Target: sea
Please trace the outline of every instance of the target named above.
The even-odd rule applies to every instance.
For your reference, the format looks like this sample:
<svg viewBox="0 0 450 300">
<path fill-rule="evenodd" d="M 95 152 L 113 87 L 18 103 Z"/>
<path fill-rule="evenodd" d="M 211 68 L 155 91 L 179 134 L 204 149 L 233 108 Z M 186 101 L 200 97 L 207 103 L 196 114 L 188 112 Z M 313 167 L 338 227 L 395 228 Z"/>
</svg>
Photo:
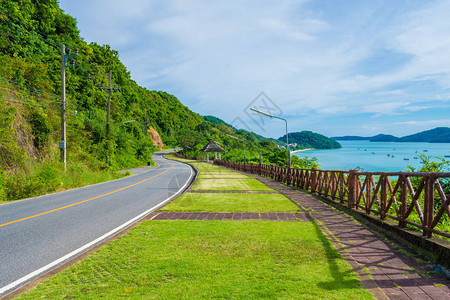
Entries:
<svg viewBox="0 0 450 300">
<path fill-rule="evenodd" d="M 382 171 L 389 172 L 408 171 L 408 165 L 418 169 L 422 164 L 419 155 L 424 154 L 430 156 L 432 160 L 439 161 L 437 157 L 443 158 L 450 161 L 450 143 L 408 143 L 386 142 L 372 142 L 365 140 L 363 141 L 338 141 L 343 147 L 339 149 L 317 150 L 309 150 L 298 152 L 292 154 L 301 158 L 307 156 L 310 158 L 315 157 L 318 159 L 319 167 L 324 170 L 333 170 L 337 169 L 342 170 L 358 169 L 361 171 L 378 172 Z M 450 172 L 448 168 L 445 172 Z"/>
</svg>

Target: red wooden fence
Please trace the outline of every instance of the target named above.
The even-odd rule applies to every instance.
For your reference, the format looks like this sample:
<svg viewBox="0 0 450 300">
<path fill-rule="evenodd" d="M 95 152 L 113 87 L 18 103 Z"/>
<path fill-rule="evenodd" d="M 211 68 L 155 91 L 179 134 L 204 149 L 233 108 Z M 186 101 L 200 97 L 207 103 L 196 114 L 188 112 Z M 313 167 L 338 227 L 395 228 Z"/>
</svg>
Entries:
<svg viewBox="0 0 450 300">
<path fill-rule="evenodd" d="M 328 198 L 354 209 L 361 210 L 365 213 L 377 215 L 382 220 L 389 219 L 397 221 L 400 227 L 404 228 L 408 225 L 420 229 L 424 236 L 430 237 L 434 234 L 450 238 L 450 232 L 436 229 L 436 226 L 441 222 L 450 222 L 450 195 L 446 195 L 441 184 L 442 179 L 450 177 L 450 173 L 398 172 L 359 172 L 355 170 L 346 171 L 290 168 L 271 165 L 247 163 L 237 163 L 221 160 L 214 160 L 216 164 L 223 165 L 227 167 L 268 177 L 291 186 L 297 187 Z"/>
</svg>

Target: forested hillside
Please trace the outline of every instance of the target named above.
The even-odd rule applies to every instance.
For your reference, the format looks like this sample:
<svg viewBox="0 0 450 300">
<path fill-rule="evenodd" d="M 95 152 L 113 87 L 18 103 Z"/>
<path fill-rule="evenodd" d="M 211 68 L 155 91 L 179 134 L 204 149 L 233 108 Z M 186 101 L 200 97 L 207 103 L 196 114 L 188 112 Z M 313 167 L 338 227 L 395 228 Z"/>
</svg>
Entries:
<svg viewBox="0 0 450 300">
<path fill-rule="evenodd" d="M 293 144 L 292 149 L 303 149 L 307 148 L 322 149 L 334 149 L 341 148 L 340 144 L 334 140 L 323 135 L 309 131 L 303 131 L 297 132 L 289 133 L 289 144 Z M 286 141 L 286 134 L 278 139 L 280 141 Z"/>
<path fill-rule="evenodd" d="M 450 143 L 450 128 L 446 127 L 438 127 L 433 129 L 421 132 L 400 138 L 398 141 L 401 142 L 419 142 L 442 143 Z"/>
<path fill-rule="evenodd" d="M 441 143 L 450 143 L 450 128 L 446 127 L 438 127 L 433 129 L 424 131 L 410 135 L 398 138 L 392 135 L 380 134 L 371 137 L 349 136 L 334 137 L 331 139 L 338 140 L 369 140 L 372 142 L 418 142 Z"/>
<path fill-rule="evenodd" d="M 203 156 L 199 151 L 209 139 L 217 140 L 227 149 L 227 158 L 243 161 L 244 155 L 241 138 L 245 140 L 246 161 L 258 162 L 260 152 L 265 163 L 284 164 L 285 153 L 273 142 L 249 132 L 235 129 L 213 117 L 204 118 L 188 109 L 174 96 L 163 92 L 151 91 L 137 84 L 119 58 L 119 53 L 107 45 L 87 44 L 80 35 L 75 18 L 65 13 L 59 8 L 57 0 L 0 0 L 0 201 L 17 199 L 106 180 L 122 176 L 114 171 L 146 164 L 155 150 L 150 133 L 150 127 L 158 132 L 167 146 L 183 145 L 188 156 Z M 67 171 L 61 162 L 59 144 L 61 140 L 61 47 L 65 44 L 66 70 Z M 112 74 L 112 85 L 116 87 L 111 96 L 110 134 L 106 136 L 106 112 L 108 92 L 98 87 L 108 87 L 108 79 L 110 70 Z M 306 166 L 311 163 L 307 160 L 293 159 L 294 166 Z M 240 139 L 230 138 L 227 134 L 235 136 Z"/>
<path fill-rule="evenodd" d="M 87 44 L 81 37 L 74 18 L 62 12 L 56 0 L 35 1 L 27 0 L 16 1 L 0 0 L 0 133 L 1 137 L 0 156 L 1 173 L 0 184 L 1 190 L 0 199 L 14 199 L 87 183 L 83 177 L 98 177 L 94 182 L 116 177 L 115 170 L 141 165 L 151 160 L 151 155 L 155 150 L 148 131 L 150 125 L 160 134 L 164 142 L 174 144 L 174 134 L 182 128 L 192 129 L 204 122 L 202 117 L 181 104 L 177 98 L 164 92 L 150 91 L 137 85 L 119 58 L 119 53 L 107 45 Z M 61 138 L 61 44 L 66 46 L 67 66 L 66 70 L 67 172 L 63 172 L 58 145 Z M 110 136 L 106 138 L 106 114 L 107 92 L 97 86 L 108 87 L 108 76 L 111 69 L 113 85 L 120 86 L 120 90 L 111 94 Z M 105 164 L 108 155 L 110 164 Z"/>
</svg>

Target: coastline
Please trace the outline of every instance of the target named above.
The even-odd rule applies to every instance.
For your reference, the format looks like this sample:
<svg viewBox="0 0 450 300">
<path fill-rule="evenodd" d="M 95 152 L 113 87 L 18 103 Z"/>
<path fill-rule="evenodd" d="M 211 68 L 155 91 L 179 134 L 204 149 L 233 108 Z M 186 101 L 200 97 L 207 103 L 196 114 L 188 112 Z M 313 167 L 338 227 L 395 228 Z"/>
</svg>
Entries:
<svg viewBox="0 0 450 300">
<path fill-rule="evenodd" d="M 350 170 L 359 167 L 365 171 L 376 172 L 398 172 L 408 170 L 408 165 L 418 169 L 423 166 L 422 161 L 419 157 L 420 152 L 430 156 L 432 160 L 436 160 L 436 157 L 444 157 L 444 155 L 450 155 L 450 143 L 426 143 L 404 142 L 378 142 L 378 143 L 366 141 L 341 141 L 342 149 L 322 150 L 316 149 L 312 151 L 303 153 L 293 153 L 292 156 L 297 156 L 302 157 L 307 156 L 316 157 L 322 170 L 332 170 L 336 169 L 343 170 Z M 386 155 L 391 153 L 391 157 Z"/>
<path fill-rule="evenodd" d="M 291 155 L 295 153 L 300 152 L 311 150 L 315 150 L 315 148 L 305 148 L 307 149 L 302 149 L 291 151 L 290 152 Z"/>
</svg>

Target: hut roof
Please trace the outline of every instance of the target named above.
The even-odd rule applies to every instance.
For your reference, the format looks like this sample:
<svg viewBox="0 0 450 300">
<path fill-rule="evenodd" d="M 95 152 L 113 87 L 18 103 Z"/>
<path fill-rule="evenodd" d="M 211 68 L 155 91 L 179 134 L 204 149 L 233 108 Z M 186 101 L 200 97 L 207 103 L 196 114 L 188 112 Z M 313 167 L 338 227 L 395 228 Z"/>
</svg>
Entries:
<svg viewBox="0 0 450 300">
<path fill-rule="evenodd" d="M 203 152 L 225 152 L 225 150 L 220 147 L 217 143 L 212 140 L 209 140 L 211 141 L 200 150 Z"/>
</svg>

